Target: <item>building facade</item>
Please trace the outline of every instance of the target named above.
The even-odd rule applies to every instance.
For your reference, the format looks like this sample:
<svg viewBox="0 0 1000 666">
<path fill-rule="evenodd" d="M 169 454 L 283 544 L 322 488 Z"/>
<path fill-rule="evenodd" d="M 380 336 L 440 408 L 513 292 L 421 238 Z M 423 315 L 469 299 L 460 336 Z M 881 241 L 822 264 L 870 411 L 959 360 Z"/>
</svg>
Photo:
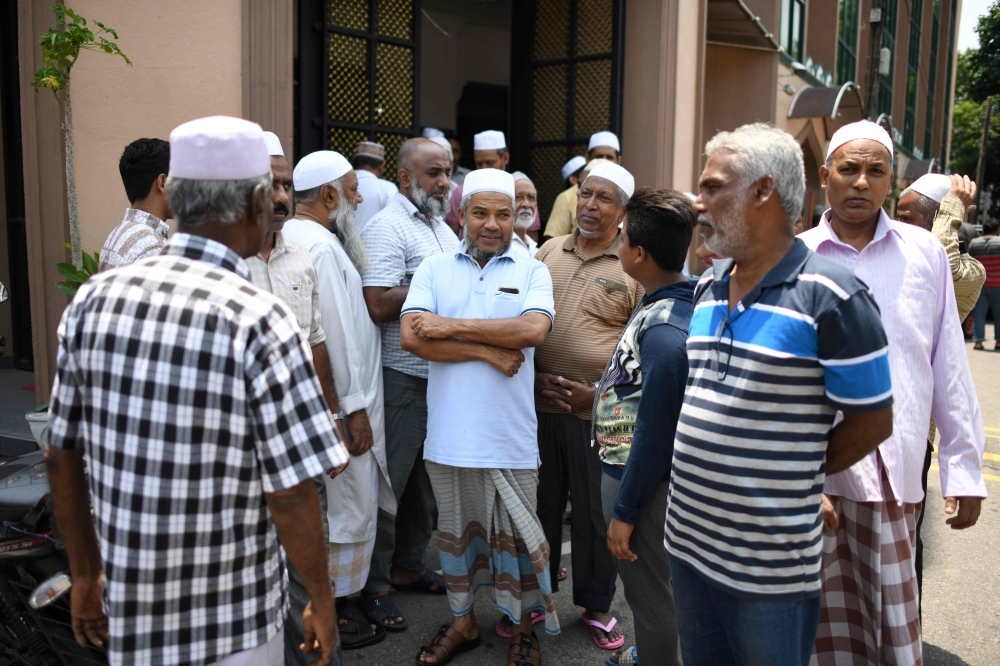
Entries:
<svg viewBox="0 0 1000 666">
<path fill-rule="evenodd" d="M 166 138 L 173 126 L 202 115 L 223 114 L 246 117 L 277 133 L 294 157 L 325 147 L 349 154 L 357 141 L 369 139 L 385 144 L 391 161 L 401 142 L 430 126 L 458 135 L 470 167 L 474 132 L 501 128 L 507 134 L 513 167 L 529 173 L 538 185 L 543 219 L 562 186 L 558 169 L 571 156 L 584 152 L 589 134 L 609 128 L 621 137 L 623 162 L 639 184 L 695 191 L 705 142 L 715 133 L 755 121 L 771 122 L 795 135 L 805 150 L 809 192 L 803 214 L 809 227 L 813 209 L 826 203 L 817 174 L 831 135 L 840 125 L 864 117 L 872 0 L 333 0 L 180 0 L 152 4 L 129 0 L 79 0 L 71 6 L 84 17 L 114 26 L 134 66 L 100 54 L 84 53 L 72 73 L 77 184 L 84 250 L 96 251 L 127 205 L 116 164 L 125 144 L 144 135 Z M 67 223 L 60 107 L 50 94 L 31 90 L 32 70 L 41 64 L 37 39 L 52 23 L 48 0 L 19 0 L 1 5 L 0 166 L 0 236 L 7 244 L 0 257 L 0 280 L 11 289 L 11 307 L 0 306 L 0 335 L 7 336 L 7 353 L 0 362 L 34 368 L 38 400 L 46 400 L 54 367 L 55 329 L 67 299 L 56 287 L 55 263 L 66 260 Z M 891 68 L 880 84 L 877 113 L 897 142 L 899 184 L 947 163 L 954 82 L 956 26 L 962 0 L 886 0 L 882 45 L 890 50 Z"/>
</svg>

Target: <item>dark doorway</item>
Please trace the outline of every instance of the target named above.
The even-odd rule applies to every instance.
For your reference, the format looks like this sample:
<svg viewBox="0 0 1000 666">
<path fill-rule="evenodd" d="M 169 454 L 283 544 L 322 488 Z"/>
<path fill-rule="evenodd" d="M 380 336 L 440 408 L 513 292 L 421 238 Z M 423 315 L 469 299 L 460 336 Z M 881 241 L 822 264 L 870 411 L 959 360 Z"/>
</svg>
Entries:
<svg viewBox="0 0 1000 666">
<path fill-rule="evenodd" d="M 11 357 L 15 368 L 33 371 L 32 338 L 28 274 L 21 134 L 17 18 L 17 2 L 1 2 L 0 7 L 0 126 L 2 130 L 3 181 L 0 186 L 4 188 L 5 210 L 0 211 L 6 218 L 6 250 L 8 258 L 10 283 L 6 285 L 10 294 L 9 302 L 0 305 L 11 308 L 11 331 L 0 331 L 0 335 L 7 337 L 3 358 Z"/>
<path fill-rule="evenodd" d="M 473 152 L 473 138 L 475 134 L 488 130 L 502 130 L 509 138 L 508 121 L 508 108 L 509 90 L 507 86 L 483 83 L 469 82 L 463 88 L 462 94 L 456 105 L 457 136 L 462 146 L 462 158 L 461 165 L 470 169 L 474 169 Z"/>
</svg>

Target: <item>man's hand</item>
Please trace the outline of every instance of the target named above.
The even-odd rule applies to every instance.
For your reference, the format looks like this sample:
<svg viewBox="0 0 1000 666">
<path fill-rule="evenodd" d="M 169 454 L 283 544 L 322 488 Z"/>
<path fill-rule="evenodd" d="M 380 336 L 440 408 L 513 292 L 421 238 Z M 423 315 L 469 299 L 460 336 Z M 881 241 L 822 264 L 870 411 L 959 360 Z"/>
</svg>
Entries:
<svg viewBox="0 0 1000 666">
<path fill-rule="evenodd" d="M 446 339 L 453 336 L 450 320 L 429 312 L 423 312 L 414 315 L 411 325 L 412 330 L 418 337 L 425 340 L 436 339 Z"/>
<path fill-rule="evenodd" d="M 88 640 L 94 645 L 100 647 L 104 646 L 104 641 L 109 639 L 108 620 L 102 609 L 102 592 L 104 584 L 104 575 L 101 571 L 97 579 L 91 580 L 80 578 L 74 578 L 71 590 L 71 605 L 72 629 L 77 643 L 82 647 L 86 647 Z"/>
<path fill-rule="evenodd" d="M 537 373 L 536 378 L 536 391 L 541 387 L 541 393 L 549 403 L 570 413 L 592 410 L 595 395 L 595 388 L 591 385 L 572 381 L 560 376 L 556 376 L 546 373 Z M 541 379 L 537 375 L 542 375 Z"/>
<path fill-rule="evenodd" d="M 351 440 L 347 447 L 349 453 L 353 456 L 360 456 L 370 450 L 373 445 L 373 435 L 370 423 L 365 409 L 360 409 L 348 415 L 348 425 L 351 435 Z"/>
<path fill-rule="evenodd" d="M 524 354 L 519 350 L 513 350 L 490 346 L 486 346 L 487 362 L 508 377 L 514 376 L 518 371 L 521 365 L 525 360 Z"/>
<path fill-rule="evenodd" d="M 945 521 L 953 529 L 960 530 L 969 528 L 975 525 L 980 515 L 982 501 L 982 497 L 949 497 L 945 499 L 945 513 L 952 516 Z"/>
<path fill-rule="evenodd" d="M 835 532 L 839 525 L 839 519 L 836 508 L 828 495 L 824 493 L 822 496 L 822 508 L 824 527 L 824 531 L 831 533 Z"/>
<path fill-rule="evenodd" d="M 314 606 L 311 600 L 305 608 L 302 616 L 304 641 L 299 647 L 307 654 L 321 649 L 321 656 L 311 663 L 315 666 L 325 666 L 330 663 L 338 634 L 336 612 L 332 605 L 327 609 Z"/>
<path fill-rule="evenodd" d="M 332 469 L 326 472 L 328 476 L 332 479 L 336 478 L 339 475 L 349 466 L 351 460 L 349 460 L 340 466 Z"/>
<path fill-rule="evenodd" d="M 616 518 L 612 518 L 607 533 L 607 545 L 612 555 L 616 558 L 635 562 L 639 558 L 630 550 L 629 541 L 632 533 L 634 529 L 634 525 L 620 521 Z"/>
<path fill-rule="evenodd" d="M 976 199 L 977 187 L 975 183 L 967 176 L 951 174 L 951 187 L 948 194 L 955 196 L 961 200 L 966 209 L 966 214 L 970 213 L 978 208 L 974 203 Z"/>
</svg>

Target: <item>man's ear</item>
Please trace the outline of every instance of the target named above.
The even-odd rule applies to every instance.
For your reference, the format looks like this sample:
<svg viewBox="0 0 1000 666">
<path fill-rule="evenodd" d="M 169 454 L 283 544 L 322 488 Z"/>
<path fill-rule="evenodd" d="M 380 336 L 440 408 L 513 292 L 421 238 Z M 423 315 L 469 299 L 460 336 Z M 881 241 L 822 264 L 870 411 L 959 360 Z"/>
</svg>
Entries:
<svg viewBox="0 0 1000 666">
<path fill-rule="evenodd" d="M 411 189 L 412 180 L 411 175 L 409 171 L 405 169 L 399 169 L 397 172 L 397 181 L 399 184 L 400 188 Z"/>
<path fill-rule="evenodd" d="M 821 181 L 821 188 L 825 190 L 828 186 L 828 179 L 830 175 L 830 171 L 827 166 L 824 164 L 819 167 L 819 173 Z"/>
<path fill-rule="evenodd" d="M 755 192 L 755 197 L 761 204 L 777 194 L 776 186 L 776 182 L 773 176 L 768 175 L 758 180 L 754 187 Z"/>
<path fill-rule="evenodd" d="M 335 188 L 329 184 L 325 184 L 321 187 L 320 194 L 320 198 L 324 204 L 331 210 L 336 210 L 339 206 L 339 194 Z"/>
<path fill-rule="evenodd" d="M 619 152 L 616 157 L 615 159 L 615 163 L 619 165 L 621 165 L 622 161 L 622 156 Z"/>
<path fill-rule="evenodd" d="M 157 178 L 154 184 L 154 187 L 157 193 L 165 195 L 165 185 L 167 178 L 167 174 L 160 174 Z"/>
<path fill-rule="evenodd" d="M 502 170 L 506 170 L 508 164 L 510 159 L 510 151 L 505 151 L 501 157 Z"/>
</svg>

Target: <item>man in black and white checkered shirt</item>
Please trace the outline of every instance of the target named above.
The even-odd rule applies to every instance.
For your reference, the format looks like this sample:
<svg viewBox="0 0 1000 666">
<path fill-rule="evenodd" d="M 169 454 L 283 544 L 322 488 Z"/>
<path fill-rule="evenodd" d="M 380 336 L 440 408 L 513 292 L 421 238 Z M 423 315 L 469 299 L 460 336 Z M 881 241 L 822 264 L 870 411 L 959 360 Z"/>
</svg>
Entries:
<svg viewBox="0 0 1000 666">
<path fill-rule="evenodd" d="M 323 651 L 318 663 L 327 664 L 336 639 L 336 620 L 314 478 L 349 460 L 323 398 L 307 345 L 290 309 L 270 294 L 252 285 L 244 258 L 258 253 L 272 217 L 270 162 L 260 127 L 246 121 L 217 117 L 188 122 L 171 134 L 171 174 L 167 189 L 178 228 L 161 255 L 93 278 L 83 285 L 60 322 L 57 376 L 50 408 L 50 442 L 47 451 L 56 518 L 71 564 L 73 626 L 78 642 L 108 643 L 111 664 L 283 664 L 282 630 L 286 600 L 285 552 L 301 577 L 312 600 L 303 614 L 306 647 Z M 89 474 L 89 503 L 83 460 Z"/>
</svg>

